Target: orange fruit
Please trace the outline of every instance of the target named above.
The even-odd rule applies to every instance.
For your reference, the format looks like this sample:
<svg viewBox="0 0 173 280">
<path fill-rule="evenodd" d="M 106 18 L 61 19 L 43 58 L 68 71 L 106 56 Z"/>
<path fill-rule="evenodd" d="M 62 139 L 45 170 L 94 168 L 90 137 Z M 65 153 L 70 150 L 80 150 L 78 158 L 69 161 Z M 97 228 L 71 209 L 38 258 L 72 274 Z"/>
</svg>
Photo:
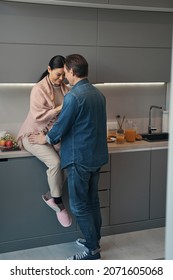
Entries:
<svg viewBox="0 0 173 280">
<path fill-rule="evenodd" d="M 0 146 L 5 146 L 6 144 L 6 140 L 2 139 L 0 141 Z"/>
</svg>

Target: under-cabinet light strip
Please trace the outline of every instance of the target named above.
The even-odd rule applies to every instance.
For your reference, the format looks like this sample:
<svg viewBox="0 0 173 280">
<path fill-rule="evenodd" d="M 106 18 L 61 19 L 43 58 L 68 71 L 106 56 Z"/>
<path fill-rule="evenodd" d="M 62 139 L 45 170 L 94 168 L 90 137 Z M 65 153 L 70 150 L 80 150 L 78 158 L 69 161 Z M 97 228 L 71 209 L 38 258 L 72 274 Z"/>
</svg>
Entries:
<svg viewBox="0 0 173 280">
<path fill-rule="evenodd" d="M 156 85 L 160 86 L 163 85 L 161 86 L 165 85 L 165 82 L 149 82 L 143 83 L 145 82 L 140 82 L 134 83 L 135 82 L 131 83 L 99 83 L 95 85 L 105 86 L 103 85 L 110 86 L 133 86 L 137 85 L 146 86 L 152 86 L 152 85 L 156 86 Z"/>
<path fill-rule="evenodd" d="M 23 86 L 21 87 L 32 86 L 36 84 L 34 83 L 0 83 L 0 87 L 3 86 L 1 87 L 8 86 Z"/>
<path fill-rule="evenodd" d="M 134 85 L 145 85 L 143 86 L 147 85 L 145 86 L 150 85 L 163 85 L 166 83 L 164 82 L 139 82 L 133 83 L 134 82 L 130 83 L 99 83 L 95 85 L 105 85 L 114 86 L 118 85 L 116 86 L 124 85 L 122 86 L 127 85 L 127 86 Z M 32 86 L 36 84 L 34 83 L 0 83 L 0 87 L 3 86 L 1 87 L 8 86 L 24 86 L 22 87 L 28 86 Z"/>
</svg>

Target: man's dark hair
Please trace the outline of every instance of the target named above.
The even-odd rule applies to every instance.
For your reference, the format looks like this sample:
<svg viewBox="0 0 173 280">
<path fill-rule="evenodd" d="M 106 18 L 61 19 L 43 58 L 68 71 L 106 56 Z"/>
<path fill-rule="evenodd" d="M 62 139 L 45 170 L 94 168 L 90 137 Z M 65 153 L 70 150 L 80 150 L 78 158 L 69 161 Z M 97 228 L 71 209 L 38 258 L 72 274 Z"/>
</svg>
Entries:
<svg viewBox="0 0 173 280">
<path fill-rule="evenodd" d="M 66 57 L 65 62 L 66 67 L 68 70 L 72 69 L 74 74 L 75 75 L 80 78 L 87 77 L 88 75 L 88 64 L 86 60 L 82 55 L 78 54 L 71 54 Z"/>
</svg>

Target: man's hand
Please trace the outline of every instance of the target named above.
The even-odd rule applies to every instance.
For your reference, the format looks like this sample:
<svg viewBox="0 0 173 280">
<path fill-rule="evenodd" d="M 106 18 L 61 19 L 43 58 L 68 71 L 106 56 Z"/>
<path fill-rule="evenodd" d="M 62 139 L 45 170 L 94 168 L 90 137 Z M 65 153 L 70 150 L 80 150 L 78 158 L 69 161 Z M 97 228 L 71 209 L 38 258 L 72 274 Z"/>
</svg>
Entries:
<svg viewBox="0 0 173 280">
<path fill-rule="evenodd" d="M 29 142 L 32 144 L 41 144 L 42 145 L 47 143 L 45 134 L 43 133 L 39 133 L 41 134 L 31 134 L 28 138 Z"/>
</svg>

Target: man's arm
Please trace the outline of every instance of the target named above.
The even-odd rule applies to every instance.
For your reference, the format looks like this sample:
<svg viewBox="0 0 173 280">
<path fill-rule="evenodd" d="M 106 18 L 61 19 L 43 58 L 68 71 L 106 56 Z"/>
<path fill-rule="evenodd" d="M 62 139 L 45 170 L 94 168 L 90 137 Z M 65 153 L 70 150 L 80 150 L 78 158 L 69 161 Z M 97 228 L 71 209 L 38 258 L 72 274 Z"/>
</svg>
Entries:
<svg viewBox="0 0 173 280">
<path fill-rule="evenodd" d="M 29 142 L 33 144 L 47 144 L 45 143 L 53 144 L 57 144 L 60 140 L 63 135 L 71 128 L 75 119 L 77 111 L 77 103 L 75 97 L 68 93 L 65 97 L 63 107 L 58 119 L 54 124 L 52 128 L 48 133 L 47 135 L 44 135 L 44 133 L 37 134 L 33 134 L 28 137 L 29 138 Z"/>
</svg>

